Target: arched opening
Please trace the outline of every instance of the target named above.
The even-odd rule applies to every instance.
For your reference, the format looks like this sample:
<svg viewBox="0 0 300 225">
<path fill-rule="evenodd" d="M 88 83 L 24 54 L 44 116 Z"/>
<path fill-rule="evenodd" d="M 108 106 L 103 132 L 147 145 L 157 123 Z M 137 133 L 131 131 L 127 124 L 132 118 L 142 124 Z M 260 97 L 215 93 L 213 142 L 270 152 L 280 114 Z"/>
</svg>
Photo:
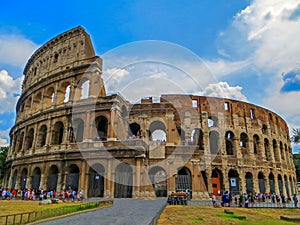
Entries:
<svg viewBox="0 0 300 225">
<path fill-rule="evenodd" d="M 24 168 L 21 173 L 20 184 L 20 189 L 22 190 L 26 188 L 27 176 L 28 172 L 26 168 Z"/>
<path fill-rule="evenodd" d="M 59 121 L 55 123 L 52 137 L 52 144 L 57 145 L 61 144 L 63 140 L 64 125 L 63 124 L 61 121 Z"/>
<path fill-rule="evenodd" d="M 51 107 L 53 102 L 54 102 L 54 89 L 53 87 L 49 87 L 45 93 L 44 96 L 44 107 L 47 108 Z"/>
<path fill-rule="evenodd" d="M 135 122 L 130 124 L 129 123 L 129 128 L 128 135 L 129 137 L 134 139 L 140 137 L 141 137 L 141 130 L 140 130 L 141 128 L 139 124 Z"/>
<path fill-rule="evenodd" d="M 41 108 L 41 103 L 42 95 L 40 91 L 34 98 L 33 101 L 33 111 L 36 111 Z"/>
<path fill-rule="evenodd" d="M 115 174 L 114 194 L 114 197 L 117 198 L 131 198 L 132 196 L 133 175 L 133 172 L 131 166 L 125 163 L 121 163 L 116 167 Z"/>
<path fill-rule="evenodd" d="M 241 133 L 240 136 L 240 145 L 243 156 L 244 155 L 248 154 L 248 137 L 246 133 Z"/>
<path fill-rule="evenodd" d="M 89 182 L 88 197 L 104 197 L 104 176 L 105 170 L 104 166 L 98 163 L 96 164 L 94 164 L 89 170 Z"/>
<path fill-rule="evenodd" d="M 17 169 L 16 169 L 13 174 L 12 181 L 11 190 L 15 189 L 17 180 L 17 173 L 18 173 Z"/>
<path fill-rule="evenodd" d="M 280 195 L 284 194 L 283 193 L 283 182 L 282 177 L 279 173 L 278 178 L 278 184 Z"/>
<path fill-rule="evenodd" d="M 32 105 L 32 97 L 30 97 L 26 100 L 25 107 L 25 108 L 28 113 L 31 109 Z"/>
<path fill-rule="evenodd" d="M 65 91 L 64 94 L 65 92 L 64 97 L 64 103 L 69 102 L 70 98 L 70 85 L 69 84 L 65 87 Z"/>
<path fill-rule="evenodd" d="M 266 137 L 264 140 L 265 155 L 267 161 L 271 160 L 270 150 L 269 141 Z"/>
<path fill-rule="evenodd" d="M 209 134 L 210 151 L 210 153 L 215 155 L 219 153 L 219 133 L 216 131 L 211 131 Z"/>
<path fill-rule="evenodd" d="M 281 158 L 284 162 L 285 158 L 285 155 L 283 147 L 283 144 L 280 140 L 280 152 Z"/>
<path fill-rule="evenodd" d="M 275 193 L 275 182 L 273 173 L 270 173 L 269 176 L 269 181 L 270 191 L 271 193 Z"/>
<path fill-rule="evenodd" d="M 254 194 L 253 187 L 253 177 L 252 173 L 248 172 L 247 172 L 245 176 L 246 182 L 246 190 L 247 194 Z"/>
<path fill-rule="evenodd" d="M 81 95 L 80 99 L 85 99 L 89 98 L 90 81 L 91 80 L 87 80 L 83 82 L 81 86 Z"/>
<path fill-rule="evenodd" d="M 233 169 L 230 169 L 228 175 L 229 182 L 230 186 L 230 193 L 233 194 L 238 194 L 240 193 L 239 182 L 239 175 L 237 171 Z"/>
<path fill-rule="evenodd" d="M 291 175 L 289 179 L 290 184 L 291 194 L 292 196 L 295 192 L 294 187 Z"/>
<path fill-rule="evenodd" d="M 257 154 L 259 150 L 259 140 L 260 142 L 259 136 L 255 134 L 253 137 L 253 150 L 254 154 Z"/>
<path fill-rule="evenodd" d="M 212 194 L 216 196 L 220 196 L 222 193 L 222 181 L 223 177 L 222 176 L 222 172 L 220 170 L 216 169 L 212 170 L 211 180 L 212 184 Z"/>
<path fill-rule="evenodd" d="M 162 168 L 158 166 L 154 167 L 152 167 L 149 171 L 148 175 L 149 175 L 152 185 L 155 191 L 156 197 L 167 197 L 167 176 L 166 171 Z"/>
<path fill-rule="evenodd" d="M 200 128 L 196 128 L 192 131 L 191 136 L 191 144 L 199 146 L 200 151 L 201 150 L 204 150 L 204 146 L 203 133 L 201 129 Z"/>
<path fill-rule="evenodd" d="M 265 183 L 265 179 L 263 173 L 261 172 L 259 172 L 258 175 L 259 192 L 263 194 L 266 193 Z"/>
<path fill-rule="evenodd" d="M 103 116 L 100 116 L 95 119 L 95 123 L 97 128 L 97 140 L 103 141 L 107 141 L 108 124 L 108 122 L 107 118 Z"/>
<path fill-rule="evenodd" d="M 185 145 L 186 141 L 185 140 L 185 132 L 183 128 L 179 125 L 176 125 L 176 129 L 180 139 L 180 143 L 183 145 Z"/>
<path fill-rule="evenodd" d="M 230 131 L 227 131 L 225 135 L 226 145 L 226 154 L 229 155 L 234 155 L 234 133 Z"/>
<path fill-rule="evenodd" d="M 81 142 L 83 141 L 84 127 L 84 121 L 82 119 L 78 118 L 76 119 L 74 119 L 73 124 L 73 134 L 75 138 L 76 143 L 77 142 Z"/>
<path fill-rule="evenodd" d="M 210 116 L 208 119 L 208 127 L 217 127 L 218 125 L 218 117 L 214 116 Z"/>
<path fill-rule="evenodd" d="M 290 196 L 290 192 L 289 188 L 288 179 L 286 175 L 284 175 L 284 180 L 286 192 L 288 196 Z"/>
<path fill-rule="evenodd" d="M 18 135 L 17 139 L 17 143 L 16 146 L 17 144 L 16 148 L 16 152 L 18 152 L 22 149 L 24 136 L 24 132 L 22 132 Z"/>
<path fill-rule="evenodd" d="M 31 179 L 31 189 L 35 190 L 39 190 L 41 178 L 41 171 L 39 167 L 36 167 L 33 171 Z"/>
<path fill-rule="evenodd" d="M 268 129 L 266 125 L 264 124 L 263 123 L 262 129 L 262 133 L 265 135 L 269 134 L 268 133 Z"/>
<path fill-rule="evenodd" d="M 160 121 L 154 121 L 150 124 L 149 129 L 149 140 L 152 141 L 166 141 L 166 127 L 164 123 Z"/>
<path fill-rule="evenodd" d="M 50 168 L 47 181 L 47 190 L 49 191 L 53 190 L 52 191 L 56 190 L 57 186 L 58 178 L 58 173 L 59 173 L 58 169 L 56 165 L 52 165 Z"/>
<path fill-rule="evenodd" d="M 69 166 L 69 168 L 68 172 L 66 179 L 66 186 L 68 190 L 75 190 L 76 192 L 78 191 L 78 187 L 79 181 L 80 171 L 77 165 L 73 164 Z"/>
<path fill-rule="evenodd" d="M 278 162 L 279 160 L 278 147 L 277 143 L 275 139 L 273 139 L 273 152 L 275 160 L 276 161 Z"/>
<path fill-rule="evenodd" d="M 47 127 L 46 125 L 42 125 L 39 130 L 37 143 L 37 147 L 43 147 L 46 143 Z"/>
<path fill-rule="evenodd" d="M 26 138 L 25 145 L 25 149 L 23 150 L 28 150 L 32 147 L 33 143 L 34 134 L 34 130 L 32 127 L 28 132 Z"/>
<path fill-rule="evenodd" d="M 176 192 L 188 192 L 190 195 L 190 199 L 192 196 L 192 179 L 190 170 L 186 167 L 182 167 L 182 168 L 178 170 L 176 178 Z"/>
</svg>

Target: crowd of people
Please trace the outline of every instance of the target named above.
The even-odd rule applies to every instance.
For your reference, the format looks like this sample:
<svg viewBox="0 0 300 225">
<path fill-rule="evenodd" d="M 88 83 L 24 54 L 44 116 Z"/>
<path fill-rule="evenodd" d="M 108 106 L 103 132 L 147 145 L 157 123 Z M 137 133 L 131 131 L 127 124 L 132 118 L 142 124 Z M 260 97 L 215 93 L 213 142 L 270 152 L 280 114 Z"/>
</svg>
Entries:
<svg viewBox="0 0 300 225">
<path fill-rule="evenodd" d="M 279 207 L 285 208 L 287 204 L 293 202 L 295 208 L 298 208 L 298 199 L 296 194 L 295 194 L 291 197 L 290 195 L 286 196 L 273 193 L 269 193 L 261 194 L 262 193 L 254 194 L 246 194 L 248 193 L 240 194 L 235 194 L 233 195 L 227 191 L 222 195 L 221 200 L 221 206 L 225 207 L 229 207 L 233 205 L 233 204 L 236 206 L 248 208 L 250 204 L 253 207 L 255 203 L 262 203 L 264 202 L 276 204 L 278 208 Z M 217 207 L 217 198 L 214 194 L 212 197 L 213 206 Z"/>
<path fill-rule="evenodd" d="M 57 193 L 56 190 L 45 191 L 43 190 L 23 189 L 16 189 L 0 188 L 0 196 L 2 200 L 41 200 L 48 199 L 57 198 L 63 201 L 82 201 L 84 197 L 84 191 L 82 190 L 78 191 L 70 189 L 66 190 L 62 190 L 61 192 Z"/>
</svg>

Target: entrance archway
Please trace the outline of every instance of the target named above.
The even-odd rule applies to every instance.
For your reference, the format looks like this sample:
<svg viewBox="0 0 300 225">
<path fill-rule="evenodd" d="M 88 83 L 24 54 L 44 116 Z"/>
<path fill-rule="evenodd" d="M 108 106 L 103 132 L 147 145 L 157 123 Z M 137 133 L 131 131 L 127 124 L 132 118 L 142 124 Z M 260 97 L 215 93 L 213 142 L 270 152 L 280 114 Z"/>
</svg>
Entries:
<svg viewBox="0 0 300 225">
<path fill-rule="evenodd" d="M 230 193 L 233 194 L 238 194 L 240 193 L 239 182 L 239 175 L 237 171 L 232 169 L 230 169 L 228 175 L 229 182 L 230 186 Z"/>
<path fill-rule="evenodd" d="M 188 191 L 190 193 L 190 197 L 192 197 L 192 179 L 190 170 L 186 167 L 182 167 L 182 168 L 178 170 L 176 180 L 176 192 L 184 192 Z"/>
<path fill-rule="evenodd" d="M 265 182 L 264 176 L 262 172 L 259 172 L 258 177 L 259 191 L 259 192 L 263 194 L 266 193 Z"/>
<path fill-rule="evenodd" d="M 114 197 L 117 198 L 131 198 L 132 196 L 132 191 L 133 179 L 132 170 L 131 166 L 125 163 L 121 163 L 116 167 L 115 174 L 114 194 Z"/>
<path fill-rule="evenodd" d="M 157 197 L 166 197 L 167 195 L 167 180 L 166 182 L 167 176 L 166 171 L 162 168 L 158 166 L 150 169 L 149 174 L 150 179 L 154 189 L 155 189 L 156 198 Z"/>
<path fill-rule="evenodd" d="M 269 181 L 270 191 L 271 193 L 275 193 L 275 185 L 274 176 L 271 172 L 269 175 Z"/>
<path fill-rule="evenodd" d="M 20 186 L 21 190 L 25 189 L 26 188 L 27 176 L 28 172 L 26 168 L 25 167 L 22 171 L 20 181 Z"/>
<path fill-rule="evenodd" d="M 67 190 L 75 190 L 76 192 L 78 191 L 79 175 L 80 170 L 79 169 L 77 165 L 73 164 L 71 166 L 70 164 L 69 170 L 67 176 L 66 182 L 66 186 Z"/>
<path fill-rule="evenodd" d="M 103 197 L 104 195 L 104 177 L 105 169 L 102 164 L 96 163 L 98 164 L 94 164 L 89 170 L 89 184 L 88 193 L 88 197 Z"/>
<path fill-rule="evenodd" d="M 253 177 L 252 173 L 248 172 L 247 172 L 245 176 L 246 182 L 246 190 L 247 194 L 254 194 L 253 187 Z"/>
<path fill-rule="evenodd" d="M 36 167 L 33 171 L 32 177 L 30 178 L 32 178 L 31 187 L 34 190 L 39 190 L 40 183 L 41 177 L 41 171 L 39 167 Z"/>
<path fill-rule="evenodd" d="M 56 190 L 57 186 L 58 176 L 58 169 L 56 165 L 52 165 L 50 168 L 48 177 L 47 182 L 47 190 L 50 191 Z"/>
<path fill-rule="evenodd" d="M 222 175 L 221 171 L 217 170 L 219 169 L 214 169 L 212 172 L 211 178 L 212 186 L 212 194 L 216 196 L 220 196 L 222 194 L 221 191 L 221 183 Z"/>
</svg>

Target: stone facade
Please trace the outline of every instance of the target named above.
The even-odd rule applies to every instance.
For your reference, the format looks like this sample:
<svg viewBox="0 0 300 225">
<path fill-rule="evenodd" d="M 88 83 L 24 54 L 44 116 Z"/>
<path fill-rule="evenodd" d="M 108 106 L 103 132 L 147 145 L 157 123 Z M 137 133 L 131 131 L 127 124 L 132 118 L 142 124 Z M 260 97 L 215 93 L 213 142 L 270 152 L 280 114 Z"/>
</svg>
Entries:
<svg viewBox="0 0 300 225">
<path fill-rule="evenodd" d="M 296 179 L 288 128 L 284 120 L 273 112 L 255 105 L 235 100 L 187 95 L 162 95 L 159 103 L 154 103 L 151 98 L 144 99 L 138 104 L 131 104 L 117 94 L 107 95 L 102 77 L 102 59 L 95 55 L 90 38 L 82 27 L 77 27 L 53 38 L 35 52 L 29 60 L 24 70 L 25 79 L 22 88 L 22 94 L 17 104 L 16 122 L 10 132 L 11 143 L 7 160 L 5 164 L 5 174 L 4 183 L 7 188 L 54 189 L 58 190 L 67 189 L 84 190 L 85 197 L 153 197 L 165 196 L 172 192 L 189 190 L 193 198 L 208 198 L 210 193 L 219 194 L 227 190 L 233 192 L 280 192 L 286 195 L 295 193 Z M 154 135 L 161 133 L 160 139 Z"/>
</svg>

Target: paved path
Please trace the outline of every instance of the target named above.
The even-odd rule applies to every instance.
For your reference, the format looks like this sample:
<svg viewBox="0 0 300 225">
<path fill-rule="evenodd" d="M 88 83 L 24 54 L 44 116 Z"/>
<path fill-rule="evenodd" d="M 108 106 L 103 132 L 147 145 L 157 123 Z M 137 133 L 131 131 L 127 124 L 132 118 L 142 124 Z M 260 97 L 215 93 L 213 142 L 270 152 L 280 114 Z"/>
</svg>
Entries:
<svg viewBox="0 0 300 225">
<path fill-rule="evenodd" d="M 58 219 L 51 221 L 40 223 L 38 224 L 43 225 L 149 225 L 155 215 L 159 212 L 166 202 L 166 198 L 160 198 L 162 199 L 152 200 L 130 199 L 114 199 L 114 203 L 112 207 L 109 207 L 93 211 Z"/>
</svg>

